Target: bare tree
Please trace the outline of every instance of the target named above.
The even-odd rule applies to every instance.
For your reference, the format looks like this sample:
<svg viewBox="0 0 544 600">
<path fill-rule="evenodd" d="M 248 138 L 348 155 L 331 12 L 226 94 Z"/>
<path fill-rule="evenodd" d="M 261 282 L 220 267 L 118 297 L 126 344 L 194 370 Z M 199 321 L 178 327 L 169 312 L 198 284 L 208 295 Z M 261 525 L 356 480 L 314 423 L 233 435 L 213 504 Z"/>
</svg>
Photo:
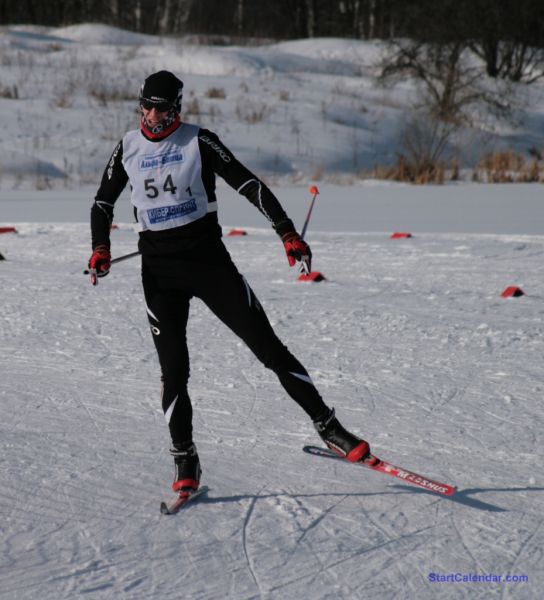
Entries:
<svg viewBox="0 0 544 600">
<path fill-rule="evenodd" d="M 97 21 L 148 33 L 175 33 L 186 32 L 228 36 L 270 37 L 278 39 L 323 36 L 390 39 L 403 37 L 421 42 L 460 41 L 469 42 L 486 63 L 489 76 L 529 82 L 542 72 L 542 50 L 544 46 L 544 0 L 417 0 L 275 0 L 271 2 L 252 0 L 49 0 L 0 0 L 0 20 L 2 24 L 31 22 L 36 24 L 61 25 L 89 21 Z"/>
<path fill-rule="evenodd" d="M 305 0 L 304 5 L 305 12 L 306 30 L 307 37 L 311 38 L 315 37 L 316 20 L 316 16 L 315 5 L 314 0 Z"/>
<path fill-rule="evenodd" d="M 500 3 L 493 0 L 477 0 L 472 7 L 472 18 L 466 36 L 470 43 L 471 49 L 485 62 L 487 74 L 491 77 L 506 79 L 516 82 L 531 83 L 544 76 L 544 3 L 540 0 L 504 0 Z"/>
<path fill-rule="evenodd" d="M 504 41 L 489 38 L 476 42 L 471 42 L 471 49 L 485 62 L 487 74 L 491 77 L 506 79 L 516 82 L 532 83 L 544 76 L 544 49 L 532 46 L 522 41 Z"/>
<path fill-rule="evenodd" d="M 236 17 L 237 31 L 237 35 L 240 37 L 244 34 L 244 0 L 237 0 Z"/>
<path fill-rule="evenodd" d="M 418 85 L 421 97 L 420 106 L 425 107 L 432 116 L 442 121 L 459 125 L 470 120 L 469 108 L 479 103 L 484 103 L 499 113 L 506 115 L 510 108 L 507 100 L 489 92 L 483 84 L 481 70 L 469 57 L 466 44 L 459 41 L 453 41 L 441 43 L 425 43 L 406 40 L 397 40 L 390 43 L 390 52 L 382 62 L 379 80 L 383 83 L 398 81 L 407 75 L 412 76 Z"/>
</svg>

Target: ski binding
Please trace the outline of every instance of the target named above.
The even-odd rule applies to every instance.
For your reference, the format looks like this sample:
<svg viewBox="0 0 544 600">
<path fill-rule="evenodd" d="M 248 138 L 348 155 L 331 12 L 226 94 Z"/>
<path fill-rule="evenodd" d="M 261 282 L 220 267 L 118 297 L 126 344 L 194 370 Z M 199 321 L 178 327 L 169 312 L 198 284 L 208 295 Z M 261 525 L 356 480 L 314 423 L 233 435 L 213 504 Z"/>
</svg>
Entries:
<svg viewBox="0 0 544 600">
<path fill-rule="evenodd" d="M 203 486 L 192 492 L 180 492 L 176 500 L 169 504 L 161 501 L 160 510 L 163 515 L 171 515 L 175 514 L 189 503 L 208 492 L 209 488 L 207 486 Z"/>
</svg>

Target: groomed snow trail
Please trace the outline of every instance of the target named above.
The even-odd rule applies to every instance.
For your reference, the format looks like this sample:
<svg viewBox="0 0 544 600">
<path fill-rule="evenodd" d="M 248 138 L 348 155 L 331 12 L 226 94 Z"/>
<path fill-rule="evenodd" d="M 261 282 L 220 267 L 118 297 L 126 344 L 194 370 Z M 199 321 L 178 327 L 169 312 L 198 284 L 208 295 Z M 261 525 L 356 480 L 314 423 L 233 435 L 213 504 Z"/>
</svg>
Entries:
<svg viewBox="0 0 544 600">
<path fill-rule="evenodd" d="M 195 436 L 210 494 L 174 518 L 159 515 L 159 501 L 168 497 L 172 472 L 166 429 L 159 402 L 159 374 L 140 288 L 138 258 L 118 265 L 93 289 L 82 274 L 90 250 L 86 224 L 17 224 L 20 233 L 0 236 L 2 304 L 0 338 L 2 456 L 0 474 L 0 596 L 1 600 L 143 599 L 186 598 L 203 599 L 436 599 L 538 598 L 543 586 L 544 511 L 542 469 L 544 319 L 544 236 L 420 234 L 409 240 L 390 240 L 387 234 L 312 233 L 309 237 L 315 257 L 314 269 L 325 273 L 326 283 L 299 284 L 273 232 L 251 227 L 247 237 L 224 238 L 231 254 L 259 297 L 280 337 L 304 363 L 326 399 L 346 425 L 368 438 L 377 454 L 407 468 L 458 485 L 459 494 L 448 500 L 369 472 L 302 454 L 302 444 L 319 442 L 309 421 L 247 349 L 198 301 L 193 302 L 188 334 L 192 360 L 191 392 L 195 408 Z M 517 583 L 431 581 L 433 574 L 528 576 Z M 121 224 L 112 234 L 114 256 L 135 250 L 134 226 Z M 506 285 L 519 285 L 527 295 L 506 301 L 499 296 Z"/>
</svg>

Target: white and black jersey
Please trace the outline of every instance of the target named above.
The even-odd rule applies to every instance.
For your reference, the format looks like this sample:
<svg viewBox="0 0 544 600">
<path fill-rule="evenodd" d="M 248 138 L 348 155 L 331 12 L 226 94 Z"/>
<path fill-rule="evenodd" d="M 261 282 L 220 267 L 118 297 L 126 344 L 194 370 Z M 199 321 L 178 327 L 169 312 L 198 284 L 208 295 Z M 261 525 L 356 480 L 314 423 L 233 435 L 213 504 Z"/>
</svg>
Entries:
<svg viewBox="0 0 544 600">
<path fill-rule="evenodd" d="M 285 390 L 314 421 L 327 413 L 328 409 L 305 369 L 275 334 L 260 303 L 244 277 L 239 273 L 221 239 L 221 229 L 218 223 L 215 178 L 218 174 L 231 186 L 249 199 L 267 218 L 280 236 L 295 229 L 277 199 L 263 183 L 234 157 L 213 132 L 184 123 L 160 141 L 148 140 L 140 130 L 128 132 L 115 149 L 105 171 L 91 211 L 92 248 L 100 244 L 108 244 L 115 202 L 129 181 L 131 186 L 131 200 L 140 229 L 139 248 L 142 255 L 142 279 L 148 320 L 161 366 L 163 388 L 162 405 L 174 444 L 184 444 L 192 440 L 192 407 L 188 392 L 189 360 L 186 332 L 190 301 L 194 297 L 200 298 L 217 317 L 245 342 L 259 360 L 275 373 Z"/>
<path fill-rule="evenodd" d="M 91 212 L 92 247 L 102 244 L 109 245 L 109 235 L 116 201 L 129 181 L 131 188 L 131 200 L 140 229 L 140 251 L 144 254 L 155 254 L 179 252 L 193 246 L 197 239 L 222 236 L 218 222 L 215 178 L 218 174 L 232 187 L 245 196 L 261 211 L 280 235 L 294 227 L 281 205 L 266 185 L 235 158 L 233 154 L 213 132 L 183 122 L 177 129 L 165 138 L 157 141 L 148 139 L 140 129 L 128 132 L 115 148 L 105 170 Z"/>
</svg>

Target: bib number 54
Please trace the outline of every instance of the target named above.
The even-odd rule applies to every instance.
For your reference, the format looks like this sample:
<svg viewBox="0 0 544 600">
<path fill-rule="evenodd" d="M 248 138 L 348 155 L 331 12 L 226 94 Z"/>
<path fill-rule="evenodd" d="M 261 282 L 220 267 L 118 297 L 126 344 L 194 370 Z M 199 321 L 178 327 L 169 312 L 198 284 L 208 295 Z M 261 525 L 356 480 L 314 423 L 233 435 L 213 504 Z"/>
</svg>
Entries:
<svg viewBox="0 0 544 600">
<path fill-rule="evenodd" d="M 152 178 L 144 180 L 144 185 L 147 197 L 152 198 L 156 198 L 159 194 L 161 182 L 156 182 L 155 178 Z M 177 188 L 174 184 L 170 173 L 166 178 L 162 186 L 162 192 L 169 192 L 175 195 Z"/>
</svg>

